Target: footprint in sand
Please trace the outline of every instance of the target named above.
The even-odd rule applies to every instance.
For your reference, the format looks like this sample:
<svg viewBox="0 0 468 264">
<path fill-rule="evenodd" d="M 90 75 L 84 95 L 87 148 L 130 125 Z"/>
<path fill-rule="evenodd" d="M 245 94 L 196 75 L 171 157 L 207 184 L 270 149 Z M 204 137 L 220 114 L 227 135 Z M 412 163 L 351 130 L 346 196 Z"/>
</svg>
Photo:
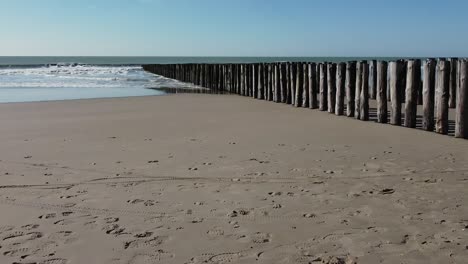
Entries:
<svg viewBox="0 0 468 264">
<path fill-rule="evenodd" d="M 22 229 L 29 230 L 37 229 L 39 226 L 39 224 L 27 224 L 29 225 L 25 225 L 21 227 Z"/>
<path fill-rule="evenodd" d="M 120 227 L 118 224 L 108 224 L 103 227 L 102 230 L 106 232 L 106 234 L 119 235 L 124 234 L 125 228 Z"/>
<path fill-rule="evenodd" d="M 55 258 L 53 259 L 49 259 L 40 261 L 36 264 L 66 264 L 69 262 L 65 259 L 59 258 Z"/>
<path fill-rule="evenodd" d="M 145 264 L 162 263 L 166 263 L 169 259 L 174 258 L 174 254 L 169 253 L 162 250 L 158 250 L 155 254 L 139 254 L 135 255 L 129 260 L 124 263 L 133 264 Z"/>
<path fill-rule="evenodd" d="M 7 234 L 3 236 L 2 240 L 6 242 L 4 243 L 15 244 L 22 243 L 40 238 L 44 235 L 40 232 L 33 232 L 27 233 L 20 231 L 14 231 L 16 232 L 7 233 Z"/>
<path fill-rule="evenodd" d="M 138 199 L 134 199 L 132 200 L 128 200 L 127 203 L 134 204 L 138 204 L 142 203 L 146 206 L 152 206 L 156 204 L 157 202 L 153 200 L 146 200 Z"/>
<path fill-rule="evenodd" d="M 145 247 L 155 247 L 160 245 L 164 243 L 168 238 L 169 237 L 160 236 L 156 236 L 156 237 L 149 239 L 139 239 L 125 242 L 124 245 L 124 249 L 133 249 Z"/>
<path fill-rule="evenodd" d="M 119 218 L 115 217 L 107 217 L 105 218 L 104 219 L 105 223 L 112 224 L 110 223 L 115 223 L 119 221 Z"/>
<path fill-rule="evenodd" d="M 68 239 L 75 236 L 75 233 L 71 231 L 60 231 L 49 235 L 47 238 L 53 240 L 61 240 Z"/>
<path fill-rule="evenodd" d="M 223 236 L 225 232 L 221 228 L 217 227 L 214 228 L 206 232 L 209 237 L 213 238 L 221 236 Z"/>
<path fill-rule="evenodd" d="M 47 213 L 49 214 L 45 214 L 38 217 L 40 219 L 49 219 L 54 218 L 58 215 L 55 213 Z"/>
<path fill-rule="evenodd" d="M 18 248 L 20 249 L 15 249 L 6 251 L 2 254 L 5 256 L 10 257 L 20 257 L 23 259 L 29 256 L 30 252 L 30 249 L 28 248 Z"/>
<path fill-rule="evenodd" d="M 0 234 L 2 234 L 2 233 L 10 231 L 14 229 L 14 226 L 10 226 L 8 225 L 6 226 L 0 226 Z"/>
<path fill-rule="evenodd" d="M 135 238 L 146 238 L 152 236 L 153 232 L 147 231 L 143 232 L 141 232 L 134 235 Z"/>
<path fill-rule="evenodd" d="M 252 237 L 252 242 L 258 244 L 266 243 L 271 242 L 271 239 L 272 235 L 268 233 L 256 232 Z"/>
<path fill-rule="evenodd" d="M 36 248 L 35 247 L 34 254 L 39 254 L 43 256 L 54 254 L 55 251 L 58 246 L 58 245 L 56 242 L 52 241 L 47 241 L 43 243 L 40 243 Z"/>
</svg>

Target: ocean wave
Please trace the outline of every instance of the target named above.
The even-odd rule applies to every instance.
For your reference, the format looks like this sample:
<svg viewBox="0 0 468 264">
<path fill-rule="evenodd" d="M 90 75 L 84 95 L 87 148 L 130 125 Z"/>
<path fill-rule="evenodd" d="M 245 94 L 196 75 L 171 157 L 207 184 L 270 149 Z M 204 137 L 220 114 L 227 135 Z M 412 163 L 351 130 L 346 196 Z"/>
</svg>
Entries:
<svg viewBox="0 0 468 264">
<path fill-rule="evenodd" d="M 78 88 L 83 87 L 90 88 L 94 87 L 117 88 L 125 87 L 126 88 L 156 88 L 167 87 L 171 88 L 190 87 L 197 87 L 192 85 L 146 72 L 139 66 L 131 65 L 117 66 L 90 65 L 75 63 L 58 63 L 54 64 L 44 65 L 40 67 L 22 67 L 0 68 L 0 88 Z"/>
</svg>

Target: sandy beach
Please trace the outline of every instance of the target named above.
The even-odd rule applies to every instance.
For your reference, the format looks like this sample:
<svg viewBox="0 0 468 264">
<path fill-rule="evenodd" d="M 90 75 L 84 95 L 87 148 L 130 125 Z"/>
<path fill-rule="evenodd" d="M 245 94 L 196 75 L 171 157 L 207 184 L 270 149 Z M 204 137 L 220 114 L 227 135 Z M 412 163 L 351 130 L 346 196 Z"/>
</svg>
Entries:
<svg viewBox="0 0 468 264">
<path fill-rule="evenodd" d="M 181 264 L 224 263 L 325 263 L 329 264 L 350 263 L 466 263 L 468 256 L 468 141 L 413 129 L 360 121 L 323 112 L 230 95 L 171 95 L 163 96 L 28 103 L 0 104 L 0 263 L 57 264 L 105 263 L 114 264 L 169 263 Z"/>
</svg>

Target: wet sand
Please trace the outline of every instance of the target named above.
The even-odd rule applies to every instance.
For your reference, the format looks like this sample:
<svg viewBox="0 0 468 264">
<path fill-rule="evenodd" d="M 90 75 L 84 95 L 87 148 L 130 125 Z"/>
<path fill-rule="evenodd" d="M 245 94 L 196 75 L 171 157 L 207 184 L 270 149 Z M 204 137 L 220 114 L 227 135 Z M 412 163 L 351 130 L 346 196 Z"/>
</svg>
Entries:
<svg viewBox="0 0 468 264">
<path fill-rule="evenodd" d="M 230 95 L 172 95 L 167 96 L 32 103 L 0 104 L 0 263 L 35 263 L 39 264 L 90 263 L 134 264 L 139 263 L 399 263 L 465 263 L 468 258 L 468 141 L 413 129 L 360 121 L 323 112 Z"/>
</svg>

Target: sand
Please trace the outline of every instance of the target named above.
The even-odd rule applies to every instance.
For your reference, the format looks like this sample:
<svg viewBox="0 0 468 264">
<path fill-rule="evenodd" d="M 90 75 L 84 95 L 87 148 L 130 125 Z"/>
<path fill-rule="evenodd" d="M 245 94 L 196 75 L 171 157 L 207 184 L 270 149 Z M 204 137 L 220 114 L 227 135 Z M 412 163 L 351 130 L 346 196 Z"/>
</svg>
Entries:
<svg viewBox="0 0 468 264">
<path fill-rule="evenodd" d="M 230 95 L 173 95 L 169 96 L 30 103 L 0 104 L 0 263 L 35 263 L 39 264 L 90 263 L 133 264 L 140 263 L 447 263 L 468 263 L 468 141 L 412 129 L 361 121 L 317 111 Z"/>
</svg>

